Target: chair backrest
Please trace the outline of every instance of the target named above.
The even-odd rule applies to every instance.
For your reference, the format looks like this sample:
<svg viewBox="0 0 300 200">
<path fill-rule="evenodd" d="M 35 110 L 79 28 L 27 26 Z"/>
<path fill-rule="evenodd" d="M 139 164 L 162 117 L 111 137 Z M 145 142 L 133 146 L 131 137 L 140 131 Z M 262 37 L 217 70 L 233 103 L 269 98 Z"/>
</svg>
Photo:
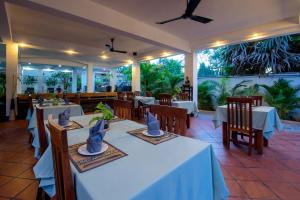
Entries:
<svg viewBox="0 0 300 200">
<path fill-rule="evenodd" d="M 63 128 L 57 124 L 53 121 L 52 115 L 48 115 L 48 121 L 51 137 L 51 141 L 53 161 L 54 174 L 55 178 L 56 196 L 55 196 L 57 200 L 75 200 L 75 191 L 73 185 L 72 172 L 71 172 L 69 156 L 68 148 L 67 133 L 66 129 Z"/>
<path fill-rule="evenodd" d="M 242 97 L 228 97 L 227 100 L 227 123 L 228 131 L 234 131 L 242 133 L 247 134 L 251 137 L 252 137 L 252 98 Z"/>
<path fill-rule="evenodd" d="M 263 98 L 262 96 L 250 96 L 250 99 L 251 97 L 253 101 L 253 105 L 258 106 L 262 106 L 262 102 Z"/>
<path fill-rule="evenodd" d="M 153 95 L 151 91 L 146 91 L 146 97 L 152 97 L 152 95 Z"/>
<path fill-rule="evenodd" d="M 122 119 L 126 119 L 130 120 L 132 119 L 132 115 L 133 105 L 132 101 L 120 100 L 114 100 L 113 104 L 114 112 L 115 115 Z"/>
<path fill-rule="evenodd" d="M 134 93 L 132 92 L 126 92 L 126 100 L 131 101 L 132 101 L 134 97 Z"/>
<path fill-rule="evenodd" d="M 141 92 L 139 91 L 134 91 L 134 96 L 141 96 Z"/>
<path fill-rule="evenodd" d="M 181 93 L 178 94 L 179 100 L 186 101 L 190 100 L 189 99 L 189 93 L 185 92 Z"/>
<path fill-rule="evenodd" d="M 37 124 L 39 140 L 40 148 L 40 154 L 42 155 L 44 153 L 48 146 L 48 142 L 47 135 L 45 130 L 44 117 L 44 109 L 39 107 L 40 106 L 36 106 L 36 112 Z"/>
<path fill-rule="evenodd" d="M 124 100 L 125 94 L 124 92 L 117 92 L 117 99 L 120 100 Z"/>
<path fill-rule="evenodd" d="M 162 105 L 150 105 L 150 112 L 155 115 L 160 122 L 160 126 L 162 130 L 175 133 L 176 134 L 185 135 L 186 130 L 187 126 L 186 122 L 187 120 L 187 111 L 186 109 L 173 107 Z"/>
<path fill-rule="evenodd" d="M 171 104 L 172 96 L 169 94 L 165 93 L 161 93 L 160 95 L 159 93 L 159 101 L 160 105 L 164 105 L 171 106 Z"/>
</svg>

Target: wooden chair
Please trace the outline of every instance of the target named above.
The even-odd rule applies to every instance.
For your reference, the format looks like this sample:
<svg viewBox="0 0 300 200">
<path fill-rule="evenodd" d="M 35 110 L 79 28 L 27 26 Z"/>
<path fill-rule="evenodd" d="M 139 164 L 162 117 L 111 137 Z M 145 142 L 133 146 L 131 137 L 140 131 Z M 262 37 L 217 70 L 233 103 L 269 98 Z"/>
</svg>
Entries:
<svg viewBox="0 0 300 200">
<path fill-rule="evenodd" d="M 185 135 L 186 129 L 187 114 L 187 110 L 186 109 L 173 107 L 162 105 L 150 105 L 150 112 L 155 115 L 160 122 L 160 126 L 162 130 L 175 133 L 176 134 Z"/>
<path fill-rule="evenodd" d="M 48 142 L 47 135 L 45 130 L 44 117 L 44 109 L 37 106 L 36 107 L 36 111 L 37 125 L 38 133 L 40 148 L 40 155 L 42 155 L 46 150 L 48 146 Z"/>
<path fill-rule="evenodd" d="M 132 92 L 126 92 L 126 98 L 127 96 L 126 100 L 128 101 L 132 101 L 134 98 L 134 93 Z"/>
<path fill-rule="evenodd" d="M 179 100 L 186 101 L 190 100 L 189 99 L 189 93 L 185 92 L 184 93 L 180 93 L 178 94 Z"/>
<path fill-rule="evenodd" d="M 262 96 L 250 96 L 251 99 L 252 97 L 253 105 L 258 106 L 262 106 L 262 102 L 263 98 Z"/>
<path fill-rule="evenodd" d="M 120 100 L 124 100 L 125 94 L 124 92 L 117 92 L 117 99 Z"/>
<path fill-rule="evenodd" d="M 34 108 L 32 100 L 32 96 L 30 94 L 28 97 L 28 109 L 30 116 L 32 116 Z M 29 137 L 28 142 L 31 144 L 33 140 L 32 134 L 30 133 L 29 132 Z M 27 121 L 27 128 L 29 125 L 29 121 Z"/>
<path fill-rule="evenodd" d="M 142 116 L 143 118 L 147 111 L 150 111 L 150 105 L 145 104 L 140 101 L 138 101 L 138 111 L 137 116 L 139 121 L 140 120 Z"/>
<path fill-rule="evenodd" d="M 152 97 L 153 95 L 151 91 L 146 91 L 146 97 Z"/>
<path fill-rule="evenodd" d="M 68 146 L 67 135 L 67 131 L 53 121 L 52 115 L 48 115 L 48 122 L 51 136 L 52 154 L 53 158 L 53 162 L 55 181 L 56 194 L 55 199 L 58 200 L 75 200 L 75 190 L 73 186 L 73 180 L 70 165 Z"/>
<path fill-rule="evenodd" d="M 141 96 L 141 92 L 139 91 L 135 91 L 134 94 L 134 96 Z"/>
<path fill-rule="evenodd" d="M 172 96 L 169 94 L 165 93 L 161 93 L 160 95 L 159 93 L 159 101 L 160 105 L 164 105 L 171 106 Z"/>
<path fill-rule="evenodd" d="M 262 131 L 254 130 L 252 126 L 252 98 L 240 97 L 228 97 L 227 100 L 227 143 L 227 148 L 230 149 L 230 140 L 237 144 L 242 144 L 248 146 L 248 155 L 252 155 L 252 147 L 255 145 L 259 153 L 262 153 L 262 146 L 263 138 Z M 242 141 L 238 141 L 237 135 L 245 136 L 249 138 L 248 142 Z M 253 142 L 254 139 L 254 144 Z"/>
<path fill-rule="evenodd" d="M 114 114 L 120 118 L 125 119 L 131 120 L 132 118 L 133 106 L 132 101 L 118 100 L 114 100 L 113 105 L 114 110 Z"/>
</svg>

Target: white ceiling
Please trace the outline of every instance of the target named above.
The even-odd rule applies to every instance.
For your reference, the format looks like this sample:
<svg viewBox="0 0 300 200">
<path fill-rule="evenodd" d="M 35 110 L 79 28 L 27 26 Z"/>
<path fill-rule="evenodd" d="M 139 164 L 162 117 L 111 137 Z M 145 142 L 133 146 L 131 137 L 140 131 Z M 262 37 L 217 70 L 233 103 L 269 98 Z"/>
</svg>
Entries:
<svg viewBox="0 0 300 200">
<path fill-rule="evenodd" d="M 217 40 L 233 43 L 245 40 L 253 33 L 258 33 L 266 37 L 294 32 L 300 32 L 299 20 L 300 8 L 300 0 L 202 0 L 194 14 L 214 19 L 213 23 L 203 24 L 189 20 L 181 20 L 162 25 L 155 24 L 155 22 L 181 16 L 186 8 L 186 0 L 80 0 L 73 0 L 72 7 L 68 1 L 56 0 L 23 0 L 5 4 L 8 15 L 12 39 L 16 42 L 24 42 L 30 44 L 34 48 L 24 48 L 21 53 L 23 57 L 42 56 L 49 56 L 54 58 L 65 59 L 86 63 L 91 62 L 106 66 L 121 64 L 130 59 L 132 54 L 126 55 L 108 52 L 104 45 L 109 42 L 111 37 L 115 37 L 115 48 L 132 52 L 137 51 L 139 55 L 159 55 L 168 48 L 179 50 L 183 52 L 189 52 L 193 49 L 211 47 Z M 75 50 L 80 54 L 69 56 L 61 51 L 70 49 Z M 98 56 L 105 53 L 110 59 L 104 60 Z"/>
<path fill-rule="evenodd" d="M 214 35 L 220 36 L 225 33 L 247 28 L 261 24 L 272 22 L 294 16 L 299 16 L 300 8 L 300 0 L 202 0 L 194 12 L 194 14 L 214 19 L 213 22 L 205 25 L 191 20 L 181 20 L 172 22 L 162 25 L 155 24 L 155 22 L 181 16 L 184 12 L 186 7 L 186 0 L 151 0 L 147 1 L 135 0 L 128 0 L 124 3 L 119 0 L 90 0 L 92 1 L 113 9 L 151 25 L 173 34 L 183 39 L 191 42 Z"/>
<path fill-rule="evenodd" d="M 147 43 L 136 40 L 131 38 L 106 31 L 80 23 L 34 10 L 11 4 L 7 4 L 9 14 L 12 37 L 15 42 L 30 44 L 35 48 L 23 48 L 21 52 L 23 57 L 30 56 L 45 56 L 62 59 L 67 58 L 65 59 L 79 60 L 85 62 L 92 62 L 105 65 L 115 65 L 126 62 L 129 59 L 133 52 L 138 52 L 138 54 L 143 54 L 153 50 L 158 50 L 159 48 Z M 115 49 L 124 50 L 128 51 L 128 54 L 110 53 L 105 46 L 105 44 L 110 44 L 110 38 L 115 38 L 115 42 L 114 45 Z M 69 48 L 80 53 L 76 55 L 70 56 L 62 52 L 64 50 L 69 50 Z M 105 61 L 98 56 L 105 54 L 110 58 Z"/>
</svg>

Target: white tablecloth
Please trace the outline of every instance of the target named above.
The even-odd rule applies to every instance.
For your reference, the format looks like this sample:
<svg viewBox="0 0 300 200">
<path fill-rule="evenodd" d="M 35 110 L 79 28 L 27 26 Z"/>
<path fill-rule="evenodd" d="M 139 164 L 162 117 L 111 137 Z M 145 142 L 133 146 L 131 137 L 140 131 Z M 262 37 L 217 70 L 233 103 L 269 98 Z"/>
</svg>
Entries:
<svg viewBox="0 0 300 200">
<path fill-rule="evenodd" d="M 109 200 L 136 199 L 145 200 L 149 199 L 162 200 L 216 200 L 227 199 L 228 195 L 228 190 L 225 184 L 221 169 L 215 156 L 211 145 L 194 139 L 180 136 L 176 138 L 157 145 L 154 145 L 126 133 L 126 131 L 133 130 L 145 126 L 132 121 L 125 120 L 111 124 L 105 140 L 129 155 L 101 166 L 82 173 L 79 173 L 71 162 L 71 166 L 75 181 L 74 180 L 78 200 L 83 200 L 102 199 Z M 35 177 L 41 179 L 40 186 L 44 188 L 46 192 L 52 196 L 55 194 L 52 161 L 51 148 L 48 149 L 34 167 Z M 70 145 L 86 141 L 88 134 L 88 128 L 84 128 L 68 132 L 68 141 Z M 78 121 L 79 118 L 83 122 L 84 117 L 72 117 L 72 120 Z"/>
<path fill-rule="evenodd" d="M 137 109 L 138 105 L 138 101 L 142 102 L 142 103 L 147 105 L 151 105 L 155 103 L 155 98 L 153 97 L 135 96 L 134 99 L 134 105 Z"/>
<path fill-rule="evenodd" d="M 279 117 L 275 108 L 274 107 L 262 106 L 255 106 L 253 107 L 252 108 L 252 115 L 253 121 L 252 125 L 254 129 L 261 130 L 263 130 L 263 134 L 266 139 L 268 139 L 272 136 L 273 136 L 275 132 L 274 128 L 276 128 L 280 131 L 282 131 L 283 125 L 282 127 L 281 121 Z M 222 105 L 224 106 L 218 106 L 215 112 L 213 119 L 214 124 L 216 128 L 222 125 L 222 122 L 227 122 L 227 105 Z"/>
<path fill-rule="evenodd" d="M 81 106 L 77 104 L 72 104 L 68 105 L 64 105 L 50 106 L 43 107 L 44 109 L 44 117 L 45 121 L 47 119 L 49 114 L 52 114 L 54 119 L 58 118 L 59 113 L 63 112 L 65 109 L 70 108 L 71 110 L 71 116 L 80 116 L 84 114 Z M 29 124 L 28 128 L 31 132 L 33 136 L 32 146 L 35 148 L 35 157 L 38 158 L 40 153 L 39 154 L 39 150 L 40 146 L 39 141 L 37 126 L 36 109 L 34 106 L 34 109 L 30 119 L 29 120 Z"/>
<path fill-rule="evenodd" d="M 192 113 L 196 115 L 198 112 L 197 106 L 196 106 L 195 102 L 191 101 L 173 101 L 172 104 L 173 107 L 175 107 L 187 109 L 187 114 L 191 114 Z"/>
</svg>

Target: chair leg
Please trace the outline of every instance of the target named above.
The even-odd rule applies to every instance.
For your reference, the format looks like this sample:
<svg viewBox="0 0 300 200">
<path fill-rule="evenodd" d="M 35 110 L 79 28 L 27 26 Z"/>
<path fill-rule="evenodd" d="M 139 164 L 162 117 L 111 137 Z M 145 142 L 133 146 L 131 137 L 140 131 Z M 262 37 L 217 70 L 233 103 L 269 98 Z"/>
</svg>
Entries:
<svg viewBox="0 0 300 200">
<path fill-rule="evenodd" d="M 251 156 L 252 154 L 252 137 L 249 137 L 248 151 L 248 155 Z"/>
<path fill-rule="evenodd" d="M 264 141 L 262 132 L 258 132 L 257 134 L 256 132 L 257 144 L 256 142 L 257 146 L 256 146 L 258 154 L 263 154 L 263 151 Z"/>
<path fill-rule="evenodd" d="M 227 130 L 226 141 L 227 139 L 226 143 L 227 149 L 230 150 L 230 146 L 231 136 L 231 131 L 229 130 Z"/>
</svg>

